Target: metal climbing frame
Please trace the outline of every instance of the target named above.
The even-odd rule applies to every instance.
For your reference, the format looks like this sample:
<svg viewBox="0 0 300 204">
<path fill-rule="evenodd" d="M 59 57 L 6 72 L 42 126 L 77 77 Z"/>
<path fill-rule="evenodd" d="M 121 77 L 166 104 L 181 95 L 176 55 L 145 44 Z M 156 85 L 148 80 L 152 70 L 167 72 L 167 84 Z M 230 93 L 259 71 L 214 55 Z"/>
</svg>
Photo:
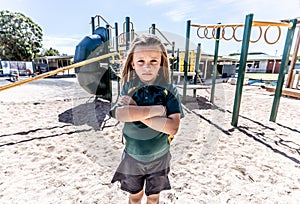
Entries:
<svg viewBox="0 0 300 204">
<path fill-rule="evenodd" d="M 219 43 L 221 39 L 228 40 L 233 39 L 238 42 L 242 42 L 242 50 L 240 58 L 238 77 L 235 94 L 235 97 L 231 124 L 237 127 L 240 106 L 242 93 L 243 84 L 249 44 L 250 42 L 253 43 L 258 42 L 263 35 L 266 43 L 271 44 L 275 44 L 280 39 L 281 33 L 281 27 L 288 27 L 288 32 L 286 38 L 284 50 L 278 78 L 276 90 L 273 102 L 272 110 L 270 118 L 270 122 L 271 121 L 275 122 L 280 100 L 284 78 L 285 70 L 289 61 L 288 58 L 290 51 L 296 26 L 297 22 L 297 19 L 292 19 L 289 23 L 283 22 L 273 22 L 253 21 L 253 14 L 246 15 L 245 24 L 227 24 L 207 25 L 201 25 L 191 24 L 190 20 L 187 21 L 185 56 L 184 69 L 185 80 L 184 85 L 183 97 L 185 98 L 188 61 L 189 47 L 190 31 L 191 27 L 197 27 L 197 34 L 200 39 L 215 39 L 215 48 L 214 59 L 213 74 L 211 94 L 210 102 L 214 103 L 214 95 L 216 75 L 217 67 L 217 63 Z M 270 28 L 275 26 L 278 30 L 278 35 L 275 41 L 271 42 L 267 37 L 267 34 Z M 259 35 L 257 39 L 253 40 L 250 39 L 251 30 L 254 26 L 259 28 Z M 236 35 L 236 30 L 240 27 L 244 27 L 243 39 L 238 39 Z M 232 36 L 226 36 L 226 29 L 232 28 Z M 266 27 L 264 34 L 262 27 Z M 203 31 L 203 35 L 200 34 L 201 28 Z M 211 34 L 209 37 L 209 29 L 211 29 Z"/>
</svg>

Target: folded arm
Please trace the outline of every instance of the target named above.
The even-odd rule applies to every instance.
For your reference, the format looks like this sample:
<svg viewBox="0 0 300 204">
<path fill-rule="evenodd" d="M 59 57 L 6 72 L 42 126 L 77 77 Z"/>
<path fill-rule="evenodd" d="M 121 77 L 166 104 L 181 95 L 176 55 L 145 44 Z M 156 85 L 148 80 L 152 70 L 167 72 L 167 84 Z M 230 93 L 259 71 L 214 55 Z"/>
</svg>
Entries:
<svg viewBox="0 0 300 204">
<path fill-rule="evenodd" d="M 115 111 L 115 115 L 116 119 L 122 122 L 130 122 L 141 121 L 150 118 L 154 117 L 161 116 L 165 115 L 165 107 L 161 105 L 143 106 L 129 105 L 125 105 L 123 106 L 117 107 Z"/>
<path fill-rule="evenodd" d="M 149 127 L 150 127 L 155 130 L 166 133 L 167 134 L 175 135 L 178 131 L 180 123 L 180 113 L 174 113 L 176 114 L 172 114 L 167 117 L 156 117 L 148 118 L 140 121 L 142 122 Z"/>
<path fill-rule="evenodd" d="M 131 122 L 140 121 L 149 127 L 155 130 L 169 134 L 175 135 L 179 129 L 180 121 L 180 113 L 177 113 L 166 116 L 166 110 L 165 106 L 161 105 L 141 106 L 137 106 L 136 102 L 132 98 L 128 96 L 122 96 L 118 103 L 120 106 L 115 109 L 115 115 L 116 119 L 122 122 Z"/>
</svg>

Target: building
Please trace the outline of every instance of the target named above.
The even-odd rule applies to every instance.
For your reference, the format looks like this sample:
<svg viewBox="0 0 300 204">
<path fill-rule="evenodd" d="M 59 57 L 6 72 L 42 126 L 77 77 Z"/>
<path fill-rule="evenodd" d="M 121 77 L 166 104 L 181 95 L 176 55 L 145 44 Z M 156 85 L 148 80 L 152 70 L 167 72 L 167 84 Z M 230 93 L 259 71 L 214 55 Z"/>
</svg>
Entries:
<svg viewBox="0 0 300 204">
<path fill-rule="evenodd" d="M 38 72 L 43 73 L 48 71 L 52 71 L 57 69 L 63 67 L 70 65 L 73 63 L 73 55 L 68 55 L 70 56 L 48 56 L 35 58 L 34 61 L 36 69 Z"/>
<path fill-rule="evenodd" d="M 282 57 L 280 56 L 272 56 L 265 53 L 259 52 L 254 52 L 252 53 L 248 53 L 246 66 L 246 70 L 247 72 L 260 73 L 278 73 L 280 68 Z M 221 64 L 235 64 L 237 69 L 238 69 L 239 65 L 240 55 L 235 55 L 231 56 L 224 56 L 219 58 L 218 63 Z"/>
</svg>

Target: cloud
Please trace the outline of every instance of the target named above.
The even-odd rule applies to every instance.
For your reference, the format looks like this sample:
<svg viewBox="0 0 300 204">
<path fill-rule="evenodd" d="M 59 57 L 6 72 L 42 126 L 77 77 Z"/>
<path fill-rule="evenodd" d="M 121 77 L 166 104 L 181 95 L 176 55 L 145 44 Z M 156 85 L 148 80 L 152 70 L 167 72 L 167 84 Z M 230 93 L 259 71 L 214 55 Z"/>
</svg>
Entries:
<svg viewBox="0 0 300 204">
<path fill-rule="evenodd" d="M 166 10 L 164 13 L 165 16 L 169 17 L 172 21 L 177 22 L 188 19 L 191 13 L 195 12 L 195 4 L 197 4 L 197 1 L 191 0 L 184 0 L 186 1 L 178 0 L 150 0 L 146 2 L 146 5 L 156 6 L 156 7 L 160 6 L 162 8 Z"/>
<path fill-rule="evenodd" d="M 188 19 L 200 20 L 203 22 L 208 22 L 208 23 L 221 21 L 222 22 L 239 23 L 244 21 L 246 15 L 252 13 L 254 14 L 254 20 L 269 20 L 274 21 L 289 18 L 294 18 L 299 16 L 300 4 L 300 0 L 287 0 L 283 1 L 265 0 L 246 0 L 242 1 L 238 0 L 212 0 L 208 1 L 200 0 L 188 0 L 184 1 L 180 0 L 146 0 L 146 5 L 165 10 L 164 15 L 174 22 L 182 21 Z"/>
<path fill-rule="evenodd" d="M 54 49 L 56 49 L 62 54 L 74 55 L 76 46 L 79 43 L 80 39 L 71 37 L 63 37 L 45 36 L 43 42 L 43 48 L 49 49 L 51 47 Z"/>
<path fill-rule="evenodd" d="M 188 13 L 188 9 L 182 8 L 177 9 L 179 8 L 175 9 L 173 9 L 167 12 L 166 13 L 165 15 L 171 19 L 173 21 L 177 22 L 182 21 L 186 19 L 187 19 Z"/>
<path fill-rule="evenodd" d="M 299 16 L 300 4 L 300 0 L 287 0 L 283 1 L 263 0 L 265 1 L 259 0 L 246 0 L 242 1 L 236 0 L 218 0 L 221 4 L 226 5 L 224 2 L 231 1 L 230 5 L 232 9 L 233 9 L 239 14 L 244 16 L 250 13 L 254 13 L 254 20 L 271 21 L 278 21 L 282 19 L 289 18 L 293 18 Z"/>
<path fill-rule="evenodd" d="M 148 0 L 148 2 L 147 0 L 145 4 L 148 6 L 151 5 L 156 5 L 169 4 L 179 2 L 178 0 Z"/>
</svg>

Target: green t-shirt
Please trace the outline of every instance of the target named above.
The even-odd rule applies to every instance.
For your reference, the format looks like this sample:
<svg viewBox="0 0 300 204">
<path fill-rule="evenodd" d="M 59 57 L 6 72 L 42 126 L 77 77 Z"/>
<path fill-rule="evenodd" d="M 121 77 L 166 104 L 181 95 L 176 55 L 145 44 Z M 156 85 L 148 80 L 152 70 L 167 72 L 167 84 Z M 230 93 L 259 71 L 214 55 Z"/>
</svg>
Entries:
<svg viewBox="0 0 300 204">
<path fill-rule="evenodd" d="M 162 132 L 156 131 L 139 121 L 134 122 L 125 122 L 123 130 L 123 135 L 126 141 L 125 146 L 125 151 L 131 156 L 140 161 L 145 162 L 149 162 L 154 160 L 162 156 L 168 152 L 170 147 L 168 139 L 169 135 Z M 166 107 L 167 112 L 167 116 L 176 113 L 180 113 L 182 118 L 184 116 L 183 113 L 179 96 L 178 92 L 175 85 L 171 84 L 164 84 L 157 82 L 158 85 L 146 85 L 136 79 L 135 81 L 126 83 L 122 88 L 121 95 L 128 95 L 132 97 L 139 106 L 162 105 Z M 114 111 L 118 106 L 117 104 L 111 109 L 110 113 L 114 118 Z"/>
</svg>

